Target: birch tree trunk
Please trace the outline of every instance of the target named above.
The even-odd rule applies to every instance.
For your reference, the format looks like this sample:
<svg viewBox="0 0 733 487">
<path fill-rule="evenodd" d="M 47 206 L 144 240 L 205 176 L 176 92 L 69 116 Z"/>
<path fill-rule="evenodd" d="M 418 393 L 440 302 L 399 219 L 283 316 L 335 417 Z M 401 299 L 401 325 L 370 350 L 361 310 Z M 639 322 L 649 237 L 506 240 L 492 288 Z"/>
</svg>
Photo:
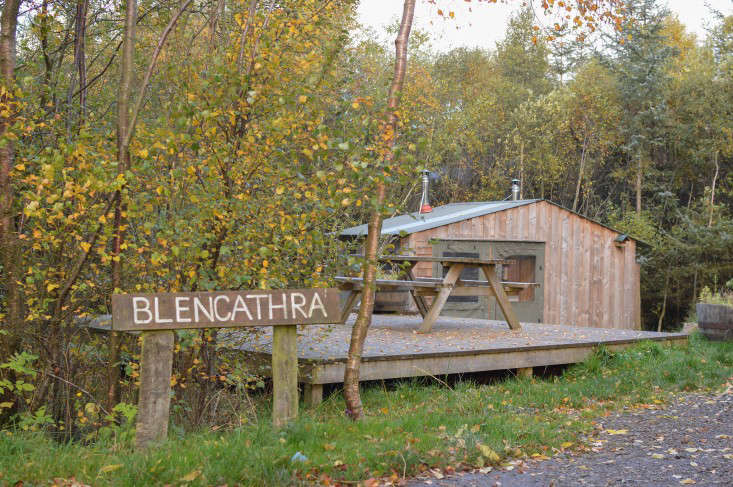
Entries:
<svg viewBox="0 0 733 487">
<path fill-rule="evenodd" d="M 638 154 L 638 162 L 636 178 L 636 211 L 637 215 L 641 216 L 642 206 L 642 180 L 643 164 L 641 154 Z"/>
<path fill-rule="evenodd" d="M 577 209 L 579 198 L 581 186 L 583 178 L 588 142 L 588 136 L 586 133 L 583 143 L 581 157 L 580 161 L 577 181 L 576 183 L 575 194 L 573 202 L 572 211 L 577 211 Z"/>
<path fill-rule="evenodd" d="M 0 104 L 8 114 L 0 116 L 0 139 L 5 139 L 5 144 L 0 147 L 0 262 L 2 269 L 0 276 L 2 286 L 5 290 L 6 314 L 2 330 L 9 331 L 8 335 L 0 335 L 0 358 L 6 359 L 18 350 L 19 341 L 14 330 L 19 330 L 23 323 L 21 292 L 18 282 L 20 277 L 19 256 L 20 249 L 13 209 L 15 194 L 10 174 L 15 158 L 15 146 L 12 138 L 5 138 L 7 131 L 15 119 L 15 104 L 14 95 L 15 87 L 16 43 L 17 23 L 20 0 L 6 0 L 2 8 L 2 14 L 0 18 L 0 81 Z M 14 414 L 14 408 L 6 408 L 0 416 Z M 0 395 L 0 401 L 10 401 L 10 398 Z M 14 380 L 12 371 L 8 371 L 9 379 Z"/>
<path fill-rule="evenodd" d="M 711 227 L 713 222 L 714 205 L 716 184 L 719 174 L 718 151 L 715 151 L 713 157 L 714 162 L 715 166 L 715 172 L 713 177 L 711 186 L 710 207 L 709 214 L 708 227 Z"/>
<path fill-rule="evenodd" d="M 382 226 L 382 206 L 385 200 L 386 190 L 384 181 L 380 178 L 376 191 L 376 207 L 371 210 L 365 246 L 365 260 L 363 265 L 364 283 L 358 315 L 353 327 L 344 376 L 344 394 L 346 402 L 346 414 L 354 420 L 360 419 L 363 415 L 363 406 L 360 399 L 359 382 L 360 366 L 364 343 L 371 321 L 374 304 L 378 244 Z M 407 47 L 415 9 L 415 0 L 405 0 L 399 31 L 395 41 L 395 50 L 396 54 L 393 79 L 390 87 L 386 120 L 381 134 L 386 141 L 387 147 L 385 162 L 389 165 L 393 156 L 392 150 L 395 141 L 398 119 L 397 110 L 406 72 L 407 58 Z"/>
</svg>

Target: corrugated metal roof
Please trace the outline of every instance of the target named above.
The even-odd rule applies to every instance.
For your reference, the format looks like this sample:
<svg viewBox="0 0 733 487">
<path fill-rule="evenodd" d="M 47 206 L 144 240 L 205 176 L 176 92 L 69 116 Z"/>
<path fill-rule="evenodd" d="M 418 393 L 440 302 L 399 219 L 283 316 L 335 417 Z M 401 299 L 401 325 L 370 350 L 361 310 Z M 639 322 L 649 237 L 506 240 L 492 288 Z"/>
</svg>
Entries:
<svg viewBox="0 0 733 487">
<path fill-rule="evenodd" d="M 383 220 L 381 235 L 392 235 L 409 234 L 426 230 L 480 216 L 541 201 L 537 199 L 529 200 L 453 203 L 437 207 L 430 213 L 412 213 L 393 217 Z M 367 225 L 363 224 L 342 230 L 340 237 L 350 237 L 363 236 L 367 234 Z"/>
</svg>

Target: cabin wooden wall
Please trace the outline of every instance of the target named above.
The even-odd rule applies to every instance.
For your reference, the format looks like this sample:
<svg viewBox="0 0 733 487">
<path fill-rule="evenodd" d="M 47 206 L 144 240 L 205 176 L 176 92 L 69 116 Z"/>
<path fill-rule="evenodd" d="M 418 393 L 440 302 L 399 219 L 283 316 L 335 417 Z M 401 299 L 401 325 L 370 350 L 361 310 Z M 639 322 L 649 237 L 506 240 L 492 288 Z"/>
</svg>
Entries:
<svg viewBox="0 0 733 487">
<path fill-rule="evenodd" d="M 631 239 L 618 248 L 614 242 L 618 233 L 546 201 L 540 201 L 409 235 L 403 239 L 402 246 L 422 256 L 431 256 L 433 251 L 428 241 L 433 238 L 446 239 L 526 240 L 545 242 L 545 271 L 543 320 L 547 323 L 608 328 L 640 329 L 640 275 L 636 257 L 636 243 Z M 432 274 L 432 264 L 422 263 L 415 267 L 416 276 L 429 278 Z"/>
</svg>

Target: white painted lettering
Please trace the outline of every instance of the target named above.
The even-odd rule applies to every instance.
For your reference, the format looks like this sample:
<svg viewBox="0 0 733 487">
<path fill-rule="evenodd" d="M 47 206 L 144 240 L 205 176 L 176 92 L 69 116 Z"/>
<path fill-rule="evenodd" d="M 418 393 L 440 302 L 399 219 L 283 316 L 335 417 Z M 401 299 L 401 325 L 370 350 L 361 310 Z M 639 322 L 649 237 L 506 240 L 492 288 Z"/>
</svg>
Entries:
<svg viewBox="0 0 733 487">
<path fill-rule="evenodd" d="M 320 309 L 322 314 L 323 314 L 323 318 L 328 318 L 328 314 L 318 293 L 319 292 L 315 292 L 310 305 L 308 314 L 308 318 L 312 318 L 314 310 Z"/>
<path fill-rule="evenodd" d="M 262 319 L 261 309 L 261 305 L 260 301 L 261 299 L 265 299 L 269 296 L 267 295 L 247 295 L 246 298 L 252 298 L 256 299 L 257 303 L 257 319 L 260 320 Z"/>
<path fill-rule="evenodd" d="M 180 323 L 186 323 L 191 322 L 191 319 L 182 317 L 182 313 L 191 311 L 187 304 L 184 306 L 183 302 L 185 301 L 188 302 L 190 298 L 188 297 L 179 297 L 181 296 L 175 298 L 176 321 Z"/>
<path fill-rule="evenodd" d="M 282 304 L 278 305 L 273 305 L 273 296 L 271 293 L 269 296 L 269 319 L 273 321 L 273 310 L 278 309 L 283 309 L 283 318 L 287 320 L 287 299 L 285 293 L 282 293 L 281 296 Z"/>
<path fill-rule="evenodd" d="M 303 318 L 308 318 L 308 316 L 304 310 L 303 311 L 303 307 L 306 303 L 306 297 L 301 293 L 293 293 L 290 295 L 291 299 L 291 304 L 292 320 L 297 318 L 296 314 L 296 310 L 300 312 Z M 296 303 L 296 297 L 299 300 Z"/>
<path fill-rule="evenodd" d="M 155 323 L 172 323 L 174 319 L 170 318 L 161 318 L 159 314 L 159 298 L 155 296 L 154 301 Z"/>
<path fill-rule="evenodd" d="M 150 303 L 147 298 L 141 297 L 132 297 L 133 311 L 133 320 L 135 324 L 146 324 L 151 322 L 153 317 L 152 313 L 150 310 Z M 143 313 L 147 314 L 147 319 L 143 319 L 139 318 L 139 313 Z M 142 304 L 145 306 L 138 306 Z"/>
<path fill-rule="evenodd" d="M 241 295 L 237 295 L 234 306 L 232 310 L 232 314 L 231 321 L 237 321 L 236 316 L 237 312 L 243 311 L 247 316 L 248 320 L 253 320 L 252 316 L 246 304 L 246 303 Z"/>
<path fill-rule="evenodd" d="M 232 315 L 232 312 L 228 313 L 224 316 L 219 315 L 218 302 L 221 300 L 226 300 L 227 303 L 229 303 L 229 298 L 225 295 L 219 295 L 214 298 L 214 303 L 213 308 L 215 316 L 218 321 L 228 321 Z"/>
<path fill-rule="evenodd" d="M 194 314 L 196 322 L 200 322 L 199 311 L 207 318 L 209 322 L 213 322 L 214 320 L 212 309 L 213 308 L 212 297 L 208 297 L 209 303 L 209 307 L 208 309 L 203 305 L 198 297 L 194 297 Z"/>
</svg>

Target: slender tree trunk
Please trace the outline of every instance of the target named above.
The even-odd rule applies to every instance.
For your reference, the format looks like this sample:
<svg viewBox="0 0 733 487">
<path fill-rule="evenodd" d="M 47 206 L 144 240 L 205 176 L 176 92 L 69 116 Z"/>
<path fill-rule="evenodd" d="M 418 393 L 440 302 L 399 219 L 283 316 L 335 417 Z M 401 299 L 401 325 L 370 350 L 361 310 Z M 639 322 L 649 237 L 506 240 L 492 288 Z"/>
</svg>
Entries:
<svg viewBox="0 0 733 487">
<path fill-rule="evenodd" d="M 137 0 L 127 0 L 124 33 L 120 69 L 120 78 L 117 101 L 117 175 L 123 175 L 130 167 L 130 158 L 128 132 L 129 128 L 129 102 L 132 89 L 134 42 L 135 44 L 135 30 L 137 19 Z M 122 284 L 121 248 L 123 239 L 124 217 L 125 207 L 122 192 L 117 189 L 114 199 L 114 210 L 112 262 L 112 284 L 113 292 L 120 292 Z M 117 332 L 111 332 L 108 371 L 108 383 L 107 406 L 110 411 L 119 401 L 120 395 L 119 382 L 120 378 L 119 357 L 121 338 Z"/>
<path fill-rule="evenodd" d="M 582 181 L 584 172 L 585 162 L 587 150 L 588 140 L 587 134 L 584 139 L 582 149 L 580 162 L 577 181 L 576 184 L 575 194 L 572 209 L 574 212 L 578 210 L 577 209 Z"/>
<path fill-rule="evenodd" d="M 80 108 L 79 109 L 80 117 L 79 124 L 83 123 L 86 114 L 87 78 L 85 53 L 86 49 L 85 43 L 86 31 L 86 25 L 88 5 L 88 0 L 78 0 L 76 8 L 74 47 L 74 63 L 76 67 L 78 75 L 79 83 Z"/>
<path fill-rule="evenodd" d="M 636 178 L 636 211 L 637 215 L 641 216 L 642 206 L 642 182 L 643 164 L 641 154 L 638 154 L 638 162 Z"/>
<path fill-rule="evenodd" d="M 663 294 L 663 299 L 662 308 L 658 319 L 657 332 L 661 332 L 664 318 L 666 313 L 666 308 L 668 296 L 668 292 L 670 276 L 669 269 L 667 269 Z"/>
<path fill-rule="evenodd" d="M 709 216 L 708 227 L 711 227 L 713 222 L 714 205 L 716 184 L 719 174 L 718 151 L 715 151 L 713 157 L 714 162 L 715 166 L 715 171 L 712 182 L 711 189 L 710 203 Z"/>
<path fill-rule="evenodd" d="M 145 101 L 145 94 L 157 62 L 158 57 L 169 35 L 182 15 L 193 0 L 185 0 L 166 26 L 159 39 L 139 89 L 134 106 L 130 107 L 134 61 L 135 28 L 137 21 L 137 0 L 127 0 L 123 43 L 120 65 L 120 77 L 117 106 L 117 169 L 118 175 L 122 175 L 131 168 L 130 146 L 138 117 Z M 115 194 L 113 237 L 112 288 L 119 292 L 122 284 L 122 270 L 121 253 L 124 236 L 126 206 L 122 193 L 119 189 Z M 110 358 L 108 367 L 108 407 L 113 407 L 119 400 L 119 382 L 120 372 L 117 364 L 119 360 L 120 338 L 118 333 L 112 332 L 110 336 Z"/>
<path fill-rule="evenodd" d="M 49 22 L 48 1 L 44 0 L 41 7 L 39 26 L 39 39 L 41 48 L 41 52 L 44 64 L 43 87 L 40 98 L 40 106 L 46 109 L 50 98 L 52 90 L 51 85 L 51 80 L 53 68 L 49 52 L 48 37 L 50 29 Z"/>
<path fill-rule="evenodd" d="M 365 339 L 371 320 L 374 302 L 378 244 L 382 225 L 382 206 L 385 200 L 386 190 L 384 181 L 380 177 L 376 191 L 376 207 L 371 210 L 365 246 L 364 283 L 359 311 L 353 327 L 344 378 L 344 393 L 348 416 L 356 420 L 363 416 L 363 408 L 360 397 L 359 386 L 360 363 Z M 415 7 L 415 0 L 405 0 L 400 28 L 395 41 L 396 56 L 393 79 L 389 92 L 387 121 L 382 132 L 387 144 L 386 163 L 392 162 L 392 149 L 395 139 L 398 119 L 397 110 L 406 72 L 407 58 L 407 48 Z"/>
<path fill-rule="evenodd" d="M 251 0 L 249 6 L 247 19 L 244 27 L 242 28 L 242 32 L 240 38 L 240 47 L 238 56 L 237 65 L 240 72 L 243 66 L 244 60 L 244 53 L 248 34 L 250 29 L 251 29 L 255 19 L 255 15 L 258 2 L 258 0 Z"/>
<path fill-rule="evenodd" d="M 523 199 L 524 177 L 523 165 L 524 153 L 524 141 L 522 141 L 520 145 L 520 153 L 519 176 L 520 183 L 519 187 L 520 191 L 519 192 L 519 199 L 521 200 Z"/>
<path fill-rule="evenodd" d="M 15 159 L 15 146 L 12 138 L 5 138 L 8 128 L 14 123 L 16 107 L 14 98 L 15 86 L 16 46 L 17 23 L 20 0 L 6 0 L 2 8 L 2 14 L 0 18 L 0 87 L 4 90 L 0 95 L 0 104 L 3 108 L 4 115 L 0 115 L 0 138 L 6 139 L 5 144 L 0 147 L 0 264 L 2 268 L 0 274 L 0 282 L 5 291 L 6 313 L 0 328 L 9 334 L 0 334 L 0 358 L 7 358 L 17 351 L 20 343 L 18 334 L 23 324 L 23 317 L 21 291 L 18 283 L 21 273 L 19 258 L 20 248 L 13 208 L 15 193 L 10 175 Z M 4 416 L 15 413 L 14 408 L 6 408 L 0 416 L 0 424 L 4 423 Z M 0 396 L 0 401 L 12 402 L 12 398 Z M 11 371 L 7 370 L 9 380 L 15 380 Z"/>
</svg>

